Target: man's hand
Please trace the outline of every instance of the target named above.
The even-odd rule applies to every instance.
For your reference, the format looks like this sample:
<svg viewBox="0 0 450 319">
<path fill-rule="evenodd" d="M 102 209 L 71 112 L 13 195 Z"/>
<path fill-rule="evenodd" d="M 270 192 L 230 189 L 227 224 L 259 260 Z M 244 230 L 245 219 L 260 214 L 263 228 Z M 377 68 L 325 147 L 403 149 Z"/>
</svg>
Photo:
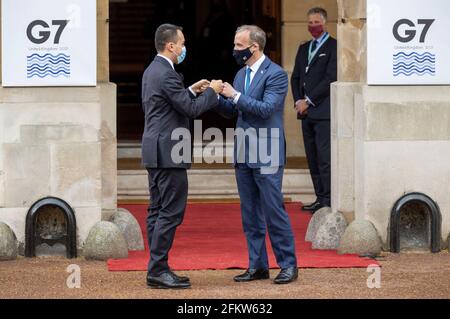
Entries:
<svg viewBox="0 0 450 319">
<path fill-rule="evenodd" d="M 227 98 L 231 98 L 232 97 L 237 93 L 235 89 L 234 89 L 232 85 L 226 82 L 224 85 L 224 88 L 222 93 L 221 94 Z"/>
<path fill-rule="evenodd" d="M 221 94 L 224 88 L 224 85 L 222 80 L 212 80 L 210 84 L 210 87 L 214 90 L 216 94 Z"/>
<path fill-rule="evenodd" d="M 309 103 L 308 105 L 307 100 L 301 100 L 297 102 L 295 108 L 298 114 L 299 113 L 301 115 L 307 115 L 309 107 Z"/>
<path fill-rule="evenodd" d="M 191 86 L 191 88 L 196 94 L 200 94 L 204 92 L 210 86 L 210 82 L 208 80 L 204 80 L 204 79 L 200 81 Z"/>
</svg>

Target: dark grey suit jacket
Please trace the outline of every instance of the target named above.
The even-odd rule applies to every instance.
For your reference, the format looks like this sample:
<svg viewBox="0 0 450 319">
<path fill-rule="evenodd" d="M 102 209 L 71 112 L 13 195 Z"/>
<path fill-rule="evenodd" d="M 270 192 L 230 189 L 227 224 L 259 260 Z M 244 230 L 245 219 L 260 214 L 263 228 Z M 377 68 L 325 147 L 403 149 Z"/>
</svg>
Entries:
<svg viewBox="0 0 450 319">
<path fill-rule="evenodd" d="M 195 119 L 205 112 L 217 106 L 218 104 L 218 97 L 212 88 L 208 88 L 204 93 L 196 98 L 184 86 L 182 77 L 174 70 L 168 61 L 161 57 L 157 56 L 144 73 L 143 78 L 142 100 L 145 117 L 145 125 L 142 143 L 142 159 L 144 167 L 150 169 L 161 168 L 165 169 L 170 168 L 183 168 L 187 169 L 191 167 L 191 160 L 187 163 L 174 163 L 171 156 L 173 147 L 180 142 L 181 138 L 175 141 L 172 140 L 172 133 L 177 129 L 190 129 L 190 119 Z"/>
</svg>

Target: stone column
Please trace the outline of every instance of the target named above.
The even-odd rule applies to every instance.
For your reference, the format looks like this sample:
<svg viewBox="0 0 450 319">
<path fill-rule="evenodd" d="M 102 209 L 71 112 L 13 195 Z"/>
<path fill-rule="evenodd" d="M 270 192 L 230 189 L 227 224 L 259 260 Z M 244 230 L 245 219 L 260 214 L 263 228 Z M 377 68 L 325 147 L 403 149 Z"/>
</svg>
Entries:
<svg viewBox="0 0 450 319">
<path fill-rule="evenodd" d="M 109 0 L 97 0 L 97 48 L 98 60 L 97 81 L 106 89 L 102 91 L 100 99 L 102 108 L 101 139 L 102 151 L 102 218 L 107 220 L 117 210 L 117 125 L 116 114 L 117 108 L 116 85 L 109 82 Z"/>
<path fill-rule="evenodd" d="M 332 207 L 334 212 L 342 212 L 349 222 L 354 221 L 355 205 L 354 191 L 355 187 L 354 169 L 355 165 L 354 153 L 355 131 L 355 98 L 361 90 L 361 86 L 366 82 L 366 9 L 365 0 L 338 0 L 338 23 L 337 27 L 338 41 L 338 82 L 332 85 L 332 108 L 331 113 L 332 121 L 331 125 L 332 143 Z"/>
<path fill-rule="evenodd" d="M 53 196 L 67 201 L 75 210 L 77 222 L 78 248 L 82 247 L 90 229 L 93 225 L 116 210 L 117 200 L 116 86 L 109 82 L 108 13 L 109 0 L 97 0 L 98 72 L 98 83 L 96 87 L 34 88 L 0 88 L 0 222 L 4 222 L 12 228 L 16 235 L 19 243 L 24 243 L 25 217 L 31 205 L 44 197 Z"/>
</svg>

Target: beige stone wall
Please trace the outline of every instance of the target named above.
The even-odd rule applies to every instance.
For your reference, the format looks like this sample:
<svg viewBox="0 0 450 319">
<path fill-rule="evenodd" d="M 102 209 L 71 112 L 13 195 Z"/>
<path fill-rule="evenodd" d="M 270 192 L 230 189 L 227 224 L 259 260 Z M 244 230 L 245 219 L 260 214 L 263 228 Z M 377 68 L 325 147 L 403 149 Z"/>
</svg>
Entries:
<svg viewBox="0 0 450 319">
<path fill-rule="evenodd" d="M 97 82 L 109 82 L 109 0 L 97 0 Z"/>
<path fill-rule="evenodd" d="M 361 92 L 355 103 L 355 140 L 354 148 L 355 164 L 355 217 L 359 219 L 369 219 L 376 227 L 383 240 L 387 242 L 390 213 L 395 202 L 405 194 L 413 192 L 423 193 L 431 197 L 439 206 L 442 214 L 442 239 L 444 243 L 450 232 L 450 164 L 448 160 L 450 156 L 450 87 L 429 86 L 417 87 L 403 86 L 399 87 L 373 86 L 362 86 Z"/>
<path fill-rule="evenodd" d="M 355 101 L 360 95 L 362 83 L 366 82 L 366 0 L 337 0 L 338 9 L 337 24 L 338 48 L 338 82 L 332 85 L 331 129 L 332 175 L 332 210 L 341 212 L 345 215 L 348 222 L 354 221 L 355 217 L 355 159 L 354 155 L 355 149 L 355 111 Z"/>
<path fill-rule="evenodd" d="M 336 38 L 337 34 L 337 19 L 338 13 L 337 0 L 282 0 L 282 19 L 283 23 L 282 30 L 282 65 L 288 73 L 290 78 L 292 73 L 298 48 L 300 44 L 310 40 L 311 36 L 307 29 L 307 19 L 306 14 L 309 9 L 316 6 L 320 6 L 326 9 L 329 15 L 329 31 L 332 36 Z M 285 120 L 285 126 L 287 138 L 287 146 L 288 156 L 293 157 L 301 157 L 305 156 L 305 152 L 304 147 L 300 121 L 297 120 L 297 116 L 294 107 L 294 103 L 291 91 L 290 90 L 286 101 Z"/>
<path fill-rule="evenodd" d="M 331 144 L 332 166 L 331 170 L 332 176 L 332 207 L 334 211 L 338 211 L 344 214 L 348 222 L 354 221 L 355 204 L 354 200 L 355 186 L 355 177 L 354 173 L 355 161 L 354 155 L 355 132 L 355 95 L 361 91 L 359 83 L 349 83 L 339 82 L 332 85 L 332 92 L 331 99 L 332 103 L 331 112 Z"/>
<path fill-rule="evenodd" d="M 42 197 L 53 196 L 66 200 L 75 210 L 77 222 L 78 246 L 82 247 L 91 227 L 103 218 L 115 211 L 117 204 L 117 150 L 116 127 L 116 86 L 109 82 L 108 8 L 109 0 L 97 0 L 97 36 L 98 40 L 97 53 L 98 57 L 97 74 L 98 85 L 93 87 L 25 88 L 0 88 L 0 221 L 6 222 L 14 231 L 20 243 L 24 242 L 25 217 L 30 206 Z"/>
<path fill-rule="evenodd" d="M 366 39 L 366 0 L 337 0 L 339 9 L 338 16 L 337 37 L 338 35 L 338 82 L 360 82 L 365 83 L 367 75 L 367 57 L 366 50 L 367 46 Z"/>
<path fill-rule="evenodd" d="M 395 202 L 407 193 L 418 192 L 428 195 L 439 205 L 442 216 L 442 242 L 448 238 L 450 231 L 450 165 L 448 159 L 450 155 L 450 86 L 367 86 L 366 29 L 365 0 L 338 0 L 339 8 L 338 28 L 339 82 L 332 85 L 332 210 L 343 212 L 350 221 L 354 219 L 370 221 L 374 224 L 384 244 L 384 248 L 388 249 L 388 234 L 390 214 Z"/>
<path fill-rule="evenodd" d="M 368 86 L 360 83 L 338 82 L 332 85 L 332 209 L 342 212 L 350 222 L 355 219 L 371 221 L 377 229 L 387 249 L 388 233 L 390 214 L 395 202 L 407 193 L 418 192 L 426 194 L 436 201 L 442 212 L 442 241 L 446 239 L 450 232 L 450 202 L 448 194 L 450 193 L 450 165 L 448 161 L 450 151 L 450 87 L 438 86 L 411 87 L 407 86 Z"/>
<path fill-rule="evenodd" d="M 48 196 L 58 197 L 68 202 L 76 212 L 80 247 L 93 224 L 101 219 L 103 211 L 116 209 L 116 180 L 117 176 L 115 146 L 115 126 L 109 124 L 115 116 L 105 114 L 110 107 L 115 107 L 115 84 L 101 84 L 93 88 L 0 88 L 0 219 L 13 227 L 19 241 L 24 237 L 24 214 L 34 202 Z"/>
</svg>

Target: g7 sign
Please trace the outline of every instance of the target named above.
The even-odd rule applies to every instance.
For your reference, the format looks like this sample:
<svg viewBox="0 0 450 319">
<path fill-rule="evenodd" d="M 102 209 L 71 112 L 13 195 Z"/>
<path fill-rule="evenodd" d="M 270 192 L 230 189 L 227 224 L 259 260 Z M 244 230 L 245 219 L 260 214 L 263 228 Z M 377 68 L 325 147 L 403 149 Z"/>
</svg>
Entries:
<svg viewBox="0 0 450 319">
<path fill-rule="evenodd" d="M 372 85 L 450 85 L 450 38 L 447 33 L 450 28 L 450 11 L 449 0 L 367 0 L 367 84 Z"/>
<path fill-rule="evenodd" d="M 2 35 L 0 40 L 2 44 L 2 68 L 1 87 L 75 87 L 86 86 L 93 87 L 97 86 L 97 0 L 0 0 L 1 4 L 0 20 Z"/>
<path fill-rule="evenodd" d="M 45 21 L 41 20 L 35 20 L 28 25 L 27 32 L 27 36 L 30 41 L 35 44 L 42 44 L 48 41 L 51 35 L 51 31 L 39 31 L 39 37 L 34 37 L 33 32 L 36 27 L 40 27 L 45 30 L 47 30 L 51 27 Z M 62 33 L 70 20 L 52 20 L 52 26 L 59 26 L 56 32 L 54 39 L 54 44 L 59 44 Z"/>
<path fill-rule="evenodd" d="M 394 36 L 399 42 L 406 43 L 410 42 L 414 40 L 417 34 L 416 25 L 411 20 L 407 19 L 401 19 L 394 24 L 393 31 Z M 426 36 L 431 26 L 435 21 L 435 19 L 418 19 L 417 25 L 424 25 L 420 37 L 420 43 L 424 43 L 426 39 Z M 404 31 L 404 36 L 400 35 L 399 30 L 400 32 L 400 27 L 405 25 L 414 29 L 408 29 Z"/>
</svg>

